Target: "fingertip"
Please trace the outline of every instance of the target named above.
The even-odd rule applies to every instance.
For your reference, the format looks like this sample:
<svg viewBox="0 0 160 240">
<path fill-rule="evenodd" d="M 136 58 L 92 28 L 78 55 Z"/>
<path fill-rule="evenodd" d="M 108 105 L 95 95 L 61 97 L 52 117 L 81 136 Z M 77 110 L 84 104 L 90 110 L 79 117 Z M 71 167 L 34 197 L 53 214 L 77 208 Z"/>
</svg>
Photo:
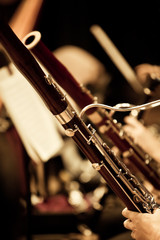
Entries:
<svg viewBox="0 0 160 240">
<path fill-rule="evenodd" d="M 124 208 L 122 211 L 122 215 L 124 215 L 126 213 L 127 209 L 128 208 Z"/>
<path fill-rule="evenodd" d="M 123 223 L 123 226 L 126 228 L 127 221 L 126 219 Z"/>
<path fill-rule="evenodd" d="M 124 121 L 127 121 L 128 117 L 129 116 L 125 116 L 124 119 Z"/>
</svg>

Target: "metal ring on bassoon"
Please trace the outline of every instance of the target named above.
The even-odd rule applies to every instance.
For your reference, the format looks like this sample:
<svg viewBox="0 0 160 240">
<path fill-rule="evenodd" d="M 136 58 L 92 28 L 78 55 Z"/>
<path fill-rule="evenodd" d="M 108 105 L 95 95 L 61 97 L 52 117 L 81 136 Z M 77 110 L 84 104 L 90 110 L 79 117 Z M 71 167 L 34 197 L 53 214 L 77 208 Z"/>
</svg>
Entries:
<svg viewBox="0 0 160 240">
<path fill-rule="evenodd" d="M 71 121 L 75 115 L 75 111 L 73 109 L 70 105 L 71 104 L 67 105 L 67 107 L 64 111 L 59 114 L 55 115 L 55 116 L 59 122 L 63 125 Z"/>
</svg>

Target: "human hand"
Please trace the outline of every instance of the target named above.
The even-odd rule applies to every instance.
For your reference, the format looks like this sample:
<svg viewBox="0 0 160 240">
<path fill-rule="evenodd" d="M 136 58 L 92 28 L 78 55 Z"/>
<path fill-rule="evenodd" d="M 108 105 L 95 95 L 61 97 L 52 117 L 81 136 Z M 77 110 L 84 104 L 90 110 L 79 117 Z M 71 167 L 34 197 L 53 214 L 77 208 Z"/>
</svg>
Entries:
<svg viewBox="0 0 160 240">
<path fill-rule="evenodd" d="M 156 78 L 160 78 L 160 66 L 148 64 L 146 63 L 142 64 L 140 64 L 135 67 L 135 71 L 140 82 L 143 84 L 146 82 L 148 76 L 149 76 L 154 79 Z"/>
<path fill-rule="evenodd" d="M 128 219 L 124 221 L 124 227 L 127 229 L 131 230 L 131 236 L 133 239 L 140 240 L 159 240 L 160 238 L 160 209 L 154 210 L 156 211 L 152 214 L 146 213 L 142 213 L 131 211 L 126 208 L 122 211 L 122 215 Z"/>
<path fill-rule="evenodd" d="M 155 136 L 153 134 L 149 129 L 142 124 L 139 120 L 132 116 L 127 116 L 124 118 L 124 122 L 126 123 L 123 127 L 123 129 L 127 134 L 129 136 L 132 138 L 134 143 L 138 145 L 147 153 L 158 162 L 160 162 L 160 143 L 159 139 Z"/>
<path fill-rule="evenodd" d="M 134 143 L 141 145 L 144 140 L 149 137 L 150 137 L 151 134 L 147 128 L 136 118 L 132 116 L 127 116 L 124 118 L 125 126 L 124 124 L 123 129 L 128 135 L 129 136 L 134 140 Z"/>
<path fill-rule="evenodd" d="M 2 101 L 0 97 L 0 112 L 2 108 Z"/>
</svg>

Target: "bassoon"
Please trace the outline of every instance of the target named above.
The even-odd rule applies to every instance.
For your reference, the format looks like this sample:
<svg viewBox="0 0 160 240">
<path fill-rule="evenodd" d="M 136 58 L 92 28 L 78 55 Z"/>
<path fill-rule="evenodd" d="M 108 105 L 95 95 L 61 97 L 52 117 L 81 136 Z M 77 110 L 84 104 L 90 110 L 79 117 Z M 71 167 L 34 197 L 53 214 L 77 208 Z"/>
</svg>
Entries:
<svg viewBox="0 0 160 240">
<path fill-rule="evenodd" d="M 118 197 L 124 202 L 128 209 L 140 212 L 154 213 L 152 211 L 158 207 L 152 195 L 129 170 L 124 163 L 117 158 L 108 146 L 95 131 L 91 124 L 87 126 L 84 122 L 78 115 L 75 110 L 71 105 L 64 94 L 50 75 L 46 75 L 36 60 L 24 45 L 17 37 L 9 26 L 9 25 L 0 20 L 0 41 L 5 50 L 17 68 L 24 76 L 38 93 L 50 111 L 56 118 L 64 129 L 66 135 L 72 138 L 81 150 L 91 162 L 93 167 L 98 171 Z"/>
<path fill-rule="evenodd" d="M 112 118 L 108 111 L 98 108 L 93 108 L 86 112 L 87 116 L 91 122 L 102 135 L 110 139 L 114 145 L 117 146 L 120 151 L 123 158 L 127 158 L 133 166 L 135 166 L 144 176 L 156 189 L 160 190 L 160 173 L 159 169 L 158 164 L 151 156 L 142 150 L 142 148 L 135 144 L 131 138 L 122 130 L 122 125 Z M 42 41 L 40 32 L 34 31 L 28 34 L 24 37 L 22 41 L 26 47 L 27 47 L 46 69 L 52 76 L 56 81 L 72 98 L 78 105 L 82 109 L 86 106 L 95 102 L 95 98 L 90 91 L 77 81 L 67 69 L 54 55 L 46 46 Z"/>
</svg>

